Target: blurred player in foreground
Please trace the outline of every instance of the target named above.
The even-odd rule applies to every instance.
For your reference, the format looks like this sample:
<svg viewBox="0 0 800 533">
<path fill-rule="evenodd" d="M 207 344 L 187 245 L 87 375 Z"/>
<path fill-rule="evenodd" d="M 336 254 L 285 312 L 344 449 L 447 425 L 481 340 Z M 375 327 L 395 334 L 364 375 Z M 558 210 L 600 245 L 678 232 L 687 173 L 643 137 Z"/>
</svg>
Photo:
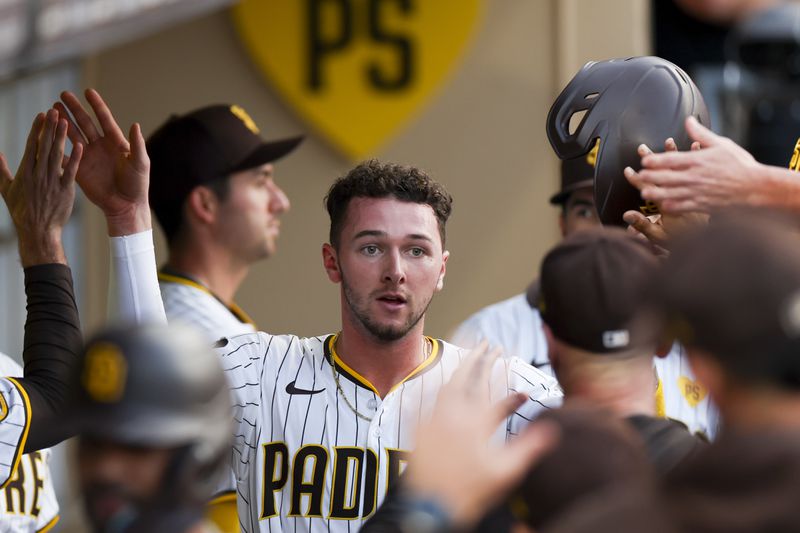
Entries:
<svg viewBox="0 0 800 533">
<path fill-rule="evenodd" d="M 101 332 L 88 343 L 76 372 L 74 422 L 80 431 L 77 469 L 87 515 L 94 531 L 139 533 L 152 532 L 196 533 L 217 531 L 215 527 L 204 522 L 205 505 L 212 494 L 218 473 L 230 455 L 230 399 L 227 385 L 216 354 L 194 331 L 178 327 L 149 326 L 116 328 Z"/>
</svg>

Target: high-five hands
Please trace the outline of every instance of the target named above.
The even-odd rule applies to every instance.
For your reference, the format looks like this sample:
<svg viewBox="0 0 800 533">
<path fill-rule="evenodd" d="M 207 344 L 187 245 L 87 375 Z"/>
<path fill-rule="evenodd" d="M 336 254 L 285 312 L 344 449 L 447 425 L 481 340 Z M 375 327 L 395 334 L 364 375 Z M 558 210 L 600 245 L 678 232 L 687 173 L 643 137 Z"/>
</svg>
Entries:
<svg viewBox="0 0 800 533">
<path fill-rule="evenodd" d="M 12 175 L 4 155 L 0 153 L 0 192 L 7 206 L 18 236 L 20 256 L 23 267 L 49 263 L 67 263 L 61 242 L 62 231 L 71 214 L 75 196 L 75 184 L 76 174 L 82 159 L 83 143 L 73 142 L 73 150 L 69 157 L 65 159 L 65 148 L 68 135 L 68 121 L 59 118 L 59 113 L 52 109 L 45 113 L 40 113 L 35 117 L 28 136 L 23 157 L 16 174 Z"/>
<path fill-rule="evenodd" d="M 88 198 L 104 212 L 110 236 L 128 235 L 152 228 L 148 199 L 150 162 L 146 150 L 145 141 L 138 123 L 132 125 L 126 138 L 107 105 L 97 91 L 89 88 L 84 94 L 97 120 L 97 125 L 73 92 L 62 92 L 61 101 L 53 105 L 61 117 L 69 122 L 68 136 L 73 143 L 85 145 L 84 156 L 77 173 L 77 181 Z"/>
</svg>

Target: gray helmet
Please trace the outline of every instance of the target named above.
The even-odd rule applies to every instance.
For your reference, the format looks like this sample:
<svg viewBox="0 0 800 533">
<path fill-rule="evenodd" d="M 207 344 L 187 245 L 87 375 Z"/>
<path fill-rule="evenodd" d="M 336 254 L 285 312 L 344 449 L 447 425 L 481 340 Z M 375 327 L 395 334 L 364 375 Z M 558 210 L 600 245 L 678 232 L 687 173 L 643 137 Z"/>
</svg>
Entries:
<svg viewBox="0 0 800 533">
<path fill-rule="evenodd" d="M 232 427 L 230 392 L 218 357 L 203 337 L 194 331 L 184 327 L 148 325 L 104 330 L 89 341 L 80 359 L 75 380 L 76 424 L 81 435 L 121 444 L 151 448 L 180 450 L 163 483 L 159 514 L 169 511 L 164 508 L 165 498 L 174 509 L 204 502 L 210 498 L 224 459 L 231 457 Z"/>
<path fill-rule="evenodd" d="M 546 125 L 548 138 L 557 156 L 563 160 L 576 158 L 589 152 L 600 139 L 594 172 L 594 194 L 598 215 L 604 224 L 623 225 L 622 214 L 629 209 L 641 210 L 648 214 L 652 206 L 645 206 L 637 190 L 628 183 L 623 174 L 623 168 L 630 166 L 637 170 L 641 168 L 637 147 L 643 143 L 659 152 L 667 138 L 673 137 L 680 149 L 688 150 L 691 144 L 683 125 L 688 116 L 694 116 L 704 125 L 709 126 L 709 118 L 705 103 L 700 92 L 685 72 L 670 62 L 657 57 L 634 57 L 587 63 L 574 77 L 557 98 L 549 112 Z"/>
</svg>

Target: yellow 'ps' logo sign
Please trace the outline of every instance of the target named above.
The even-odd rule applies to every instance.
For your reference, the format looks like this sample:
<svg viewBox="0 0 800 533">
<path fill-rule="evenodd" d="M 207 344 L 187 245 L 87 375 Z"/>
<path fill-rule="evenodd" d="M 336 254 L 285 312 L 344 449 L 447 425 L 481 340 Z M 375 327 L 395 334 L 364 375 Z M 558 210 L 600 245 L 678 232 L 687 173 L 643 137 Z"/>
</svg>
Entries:
<svg viewBox="0 0 800 533">
<path fill-rule="evenodd" d="M 233 10 L 234 21 L 240 35 L 256 64 L 295 109 L 321 133 L 353 159 L 360 159 L 372 153 L 416 113 L 443 82 L 465 48 L 480 18 L 482 0 L 242 0 Z"/>
</svg>

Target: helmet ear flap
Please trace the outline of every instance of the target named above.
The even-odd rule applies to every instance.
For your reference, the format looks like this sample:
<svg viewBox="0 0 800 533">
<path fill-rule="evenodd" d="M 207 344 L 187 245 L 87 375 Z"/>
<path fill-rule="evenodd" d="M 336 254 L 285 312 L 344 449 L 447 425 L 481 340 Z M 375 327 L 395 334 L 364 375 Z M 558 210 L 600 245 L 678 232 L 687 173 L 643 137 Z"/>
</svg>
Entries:
<svg viewBox="0 0 800 533">
<path fill-rule="evenodd" d="M 214 457 L 209 457 L 207 449 L 203 449 L 203 443 L 194 443 L 177 449 L 175 455 L 166 472 L 163 487 L 172 494 L 179 495 L 182 502 L 194 505 L 207 503 L 209 496 L 214 497 L 213 491 L 220 485 L 223 476 L 230 470 L 225 468 L 226 464 L 227 450 L 223 449 L 217 450 Z"/>
</svg>

